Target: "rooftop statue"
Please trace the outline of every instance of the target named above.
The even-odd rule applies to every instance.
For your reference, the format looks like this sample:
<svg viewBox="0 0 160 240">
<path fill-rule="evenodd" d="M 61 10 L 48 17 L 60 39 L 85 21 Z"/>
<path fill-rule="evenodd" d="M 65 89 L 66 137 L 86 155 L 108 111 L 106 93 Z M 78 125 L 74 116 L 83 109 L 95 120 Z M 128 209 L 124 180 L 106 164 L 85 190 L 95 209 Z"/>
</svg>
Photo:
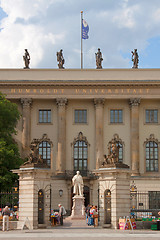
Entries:
<svg viewBox="0 0 160 240">
<path fill-rule="evenodd" d="M 132 55 L 133 67 L 131 68 L 138 68 L 139 58 L 137 50 L 138 49 L 134 49 L 134 51 L 131 51 Z"/>
<path fill-rule="evenodd" d="M 25 53 L 23 57 L 24 62 L 25 66 L 24 69 L 29 69 L 30 60 L 30 56 L 28 51 L 29 50 L 25 49 Z"/>
<path fill-rule="evenodd" d="M 98 48 L 98 52 L 96 54 L 95 52 L 96 59 L 96 63 L 97 69 L 102 69 L 102 60 L 103 62 L 102 54 L 100 50 L 100 48 Z"/>
<path fill-rule="evenodd" d="M 58 65 L 59 69 L 64 69 L 63 64 L 64 66 L 65 61 L 63 57 L 62 50 L 63 52 L 62 48 L 58 53 L 57 51 L 57 61 L 59 62 Z"/>
<path fill-rule="evenodd" d="M 77 171 L 76 175 L 72 178 L 73 188 L 73 193 L 77 195 L 83 196 L 83 180 L 82 176 L 81 176 L 79 171 Z"/>
</svg>

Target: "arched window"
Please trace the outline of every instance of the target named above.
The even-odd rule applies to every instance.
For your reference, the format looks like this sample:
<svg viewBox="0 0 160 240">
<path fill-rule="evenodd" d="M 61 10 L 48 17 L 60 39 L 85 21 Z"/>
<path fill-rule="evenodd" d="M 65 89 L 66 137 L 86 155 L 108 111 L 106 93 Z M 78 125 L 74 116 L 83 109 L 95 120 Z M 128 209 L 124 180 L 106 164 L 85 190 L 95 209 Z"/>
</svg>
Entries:
<svg viewBox="0 0 160 240">
<path fill-rule="evenodd" d="M 148 138 L 146 142 L 145 143 L 145 147 L 146 163 L 146 171 L 149 172 L 158 172 L 158 140 L 155 139 L 153 134 L 151 134 L 149 140 Z"/>
<path fill-rule="evenodd" d="M 87 171 L 88 166 L 88 143 L 86 137 L 85 138 L 81 132 L 80 132 L 77 138 L 74 139 L 73 146 L 73 151 L 74 171 L 75 171 L 79 170 L 83 176 Z"/>
<path fill-rule="evenodd" d="M 48 138 L 46 134 L 44 134 L 42 138 L 41 140 L 40 138 L 39 149 L 39 153 L 42 157 L 44 161 L 46 161 L 47 164 L 50 168 L 51 162 L 51 148 L 52 144 L 50 140 Z"/>
<path fill-rule="evenodd" d="M 109 143 L 109 155 L 111 152 L 111 144 L 114 142 L 116 142 L 117 148 L 118 146 L 119 154 L 119 162 L 121 162 L 122 164 L 123 160 L 123 146 L 124 144 L 121 139 L 120 139 L 118 134 L 114 134 L 113 138 Z"/>
<path fill-rule="evenodd" d="M 39 153 L 42 157 L 45 161 L 46 160 L 47 165 L 50 166 L 51 162 L 51 148 L 50 143 L 49 143 L 46 141 L 42 141 L 39 145 Z"/>
</svg>

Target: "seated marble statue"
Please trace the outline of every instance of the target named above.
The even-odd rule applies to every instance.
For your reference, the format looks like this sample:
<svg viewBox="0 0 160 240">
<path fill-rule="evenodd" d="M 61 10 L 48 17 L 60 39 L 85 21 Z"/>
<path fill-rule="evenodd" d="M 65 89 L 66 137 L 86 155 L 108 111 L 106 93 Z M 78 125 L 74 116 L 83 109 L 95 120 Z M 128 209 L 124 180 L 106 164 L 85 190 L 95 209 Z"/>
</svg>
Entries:
<svg viewBox="0 0 160 240">
<path fill-rule="evenodd" d="M 76 196 L 77 195 L 83 196 L 83 180 L 82 176 L 81 176 L 79 171 L 77 171 L 77 174 L 72 178 L 73 188 L 73 192 Z"/>
</svg>

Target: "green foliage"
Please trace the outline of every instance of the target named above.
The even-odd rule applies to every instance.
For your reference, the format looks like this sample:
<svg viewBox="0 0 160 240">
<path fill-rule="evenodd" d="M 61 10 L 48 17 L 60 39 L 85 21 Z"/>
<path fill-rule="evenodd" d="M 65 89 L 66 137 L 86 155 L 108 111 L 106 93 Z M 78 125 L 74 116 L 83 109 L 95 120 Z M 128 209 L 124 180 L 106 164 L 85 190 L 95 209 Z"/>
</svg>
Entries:
<svg viewBox="0 0 160 240">
<path fill-rule="evenodd" d="M 18 146 L 13 137 L 13 135 L 17 133 L 16 132 L 15 128 L 17 123 L 20 118 L 20 114 L 18 110 L 17 105 L 11 102 L 5 98 L 5 96 L 0 93 L 0 191 L 4 191 L 11 188 L 16 179 L 18 178 L 16 174 L 13 174 L 10 170 L 17 168 L 23 163 L 23 161 L 20 157 Z"/>
</svg>

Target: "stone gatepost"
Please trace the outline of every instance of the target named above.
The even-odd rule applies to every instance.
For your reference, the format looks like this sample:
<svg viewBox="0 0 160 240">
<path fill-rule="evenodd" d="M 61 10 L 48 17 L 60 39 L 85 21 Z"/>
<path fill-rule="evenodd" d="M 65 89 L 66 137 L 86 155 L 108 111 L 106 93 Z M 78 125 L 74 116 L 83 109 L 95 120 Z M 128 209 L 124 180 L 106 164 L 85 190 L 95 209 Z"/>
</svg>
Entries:
<svg viewBox="0 0 160 240">
<path fill-rule="evenodd" d="M 95 171 L 95 172 L 99 177 L 99 204 L 100 210 L 99 208 L 100 220 L 100 225 L 104 227 L 110 227 L 116 229 L 118 228 L 118 224 L 119 218 L 125 216 L 129 216 L 130 214 L 130 176 L 131 174 L 128 166 L 124 164 L 125 168 L 123 168 L 123 164 L 118 164 L 118 163 L 113 166 L 109 166 L 105 168 L 98 168 L 100 169 Z"/>
<path fill-rule="evenodd" d="M 50 179 L 51 173 L 50 169 L 44 168 L 27 167 L 27 164 L 26 167 L 24 166 L 18 170 L 13 170 L 14 173 L 18 173 L 19 177 L 19 219 L 17 228 L 22 229 L 24 225 L 25 221 L 27 226 L 27 227 L 31 227 L 31 229 L 35 229 L 39 227 L 46 227 L 50 224 L 49 219 L 50 221 L 50 196 L 51 190 Z"/>
</svg>

